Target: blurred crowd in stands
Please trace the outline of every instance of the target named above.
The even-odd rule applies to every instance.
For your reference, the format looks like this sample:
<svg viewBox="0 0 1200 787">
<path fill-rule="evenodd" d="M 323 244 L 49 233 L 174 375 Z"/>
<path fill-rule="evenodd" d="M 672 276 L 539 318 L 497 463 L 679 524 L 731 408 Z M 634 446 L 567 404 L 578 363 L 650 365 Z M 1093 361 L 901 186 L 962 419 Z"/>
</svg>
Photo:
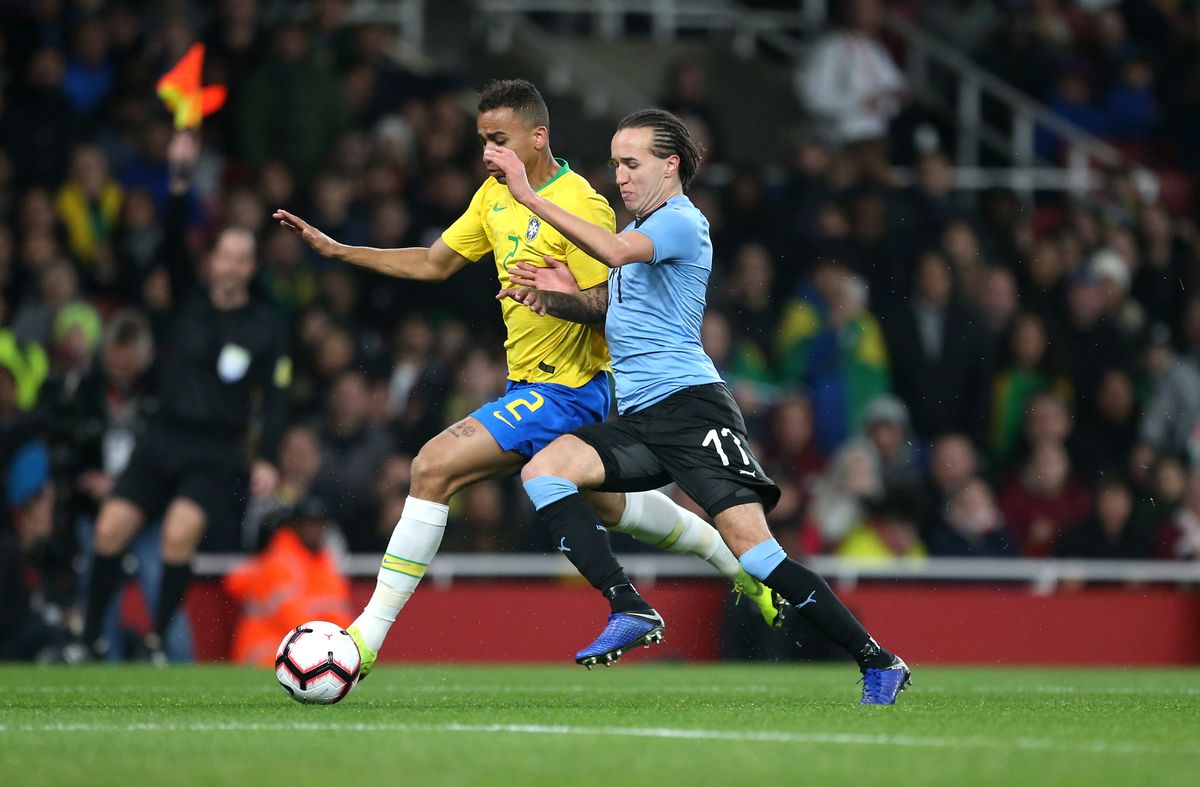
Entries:
<svg viewBox="0 0 1200 787">
<path fill-rule="evenodd" d="M 465 208 L 483 175 L 473 124 L 472 84 L 456 73 L 411 71 L 389 57 L 387 28 L 350 22 L 346 1 L 314 2 L 309 17 L 268 19 L 255 0 L 212 3 L 0 2 L 0 451 L 4 501 L 0 532 L 0 631 L 15 606 L 70 607 L 86 527 L 155 409 L 154 382 L 174 304 L 157 251 L 167 190 L 165 153 L 173 127 L 153 92 L 155 80 L 197 40 L 208 45 L 206 82 L 227 84 L 230 103 L 208 121 L 190 209 L 196 251 L 223 225 L 244 226 L 259 235 L 258 290 L 272 298 L 292 328 L 289 424 L 278 454 L 279 486 L 269 499 L 232 489 L 229 518 L 209 525 L 205 550 L 254 551 L 290 507 L 316 497 L 331 524 L 324 542 L 353 552 L 382 550 L 407 493 L 411 457 L 426 439 L 503 391 L 505 373 L 494 269 L 488 259 L 439 286 L 387 280 L 314 257 L 299 239 L 269 221 L 270 210 L 285 206 L 342 242 L 385 247 L 428 244 Z M 878 134 L 838 141 L 811 132 L 799 138 L 771 177 L 722 149 L 729 179 L 699 178 L 690 196 L 710 219 L 716 259 L 703 341 L 742 405 L 769 470 L 785 492 L 770 522 L 788 549 L 860 557 L 949 555 L 1200 558 L 1200 239 L 1192 214 L 1168 208 L 1118 168 L 1087 198 L 1024 204 L 1004 189 L 969 195 L 954 190 L 952 161 L 936 149 L 920 153 L 910 186 L 893 186 Z M 1196 101 L 1197 12 L 1187 3 L 925 1 L 923 21 L 976 52 L 981 62 L 1090 130 L 1141 145 L 1144 155 L 1188 163 Z M 454 502 L 444 550 L 479 551 L 545 550 L 516 483 L 478 483 Z M 715 139 L 703 73 L 683 63 L 661 101 Z M 601 149 L 572 161 L 617 205 Z M 873 105 L 897 108 L 906 100 L 901 81 Z M 953 14 L 982 19 L 967 36 Z M 1188 26 L 1170 23 L 1175 8 L 1188 8 Z"/>
</svg>

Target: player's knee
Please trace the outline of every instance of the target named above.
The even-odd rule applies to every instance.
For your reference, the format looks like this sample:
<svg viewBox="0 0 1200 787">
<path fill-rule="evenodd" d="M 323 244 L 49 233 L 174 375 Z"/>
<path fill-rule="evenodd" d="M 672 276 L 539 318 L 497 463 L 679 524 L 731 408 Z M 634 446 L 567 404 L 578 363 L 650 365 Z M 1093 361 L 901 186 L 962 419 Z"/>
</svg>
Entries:
<svg viewBox="0 0 1200 787">
<path fill-rule="evenodd" d="M 180 498 L 173 502 L 164 519 L 161 541 L 161 554 L 168 563 L 180 563 L 191 559 L 197 548 L 206 526 L 206 516 L 203 508 L 192 501 Z"/>
<path fill-rule="evenodd" d="M 163 531 L 160 548 L 164 563 L 177 564 L 190 560 L 193 556 L 199 539 L 190 535 L 178 532 Z"/>
<path fill-rule="evenodd" d="M 103 555 L 113 555 L 123 552 L 141 523 L 141 513 L 137 507 L 122 500 L 110 500 L 103 505 L 99 514 L 94 535 L 94 548 L 97 553 Z"/>
<path fill-rule="evenodd" d="M 432 450 L 426 445 L 412 461 L 411 474 L 410 494 L 418 499 L 441 503 L 446 503 L 456 490 L 454 480 L 453 466 L 450 458 L 439 451 Z"/>
<path fill-rule="evenodd" d="M 555 474 L 555 472 L 552 461 L 547 460 L 544 452 L 537 454 L 524 465 L 521 471 L 520 476 L 523 483 L 539 477 Z"/>
</svg>

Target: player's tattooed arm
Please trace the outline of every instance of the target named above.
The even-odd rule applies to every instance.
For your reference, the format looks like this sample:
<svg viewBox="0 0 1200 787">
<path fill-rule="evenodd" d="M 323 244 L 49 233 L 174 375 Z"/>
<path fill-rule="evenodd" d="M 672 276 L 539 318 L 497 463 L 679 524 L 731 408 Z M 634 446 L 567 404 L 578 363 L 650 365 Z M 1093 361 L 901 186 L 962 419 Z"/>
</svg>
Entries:
<svg viewBox="0 0 1200 787">
<path fill-rule="evenodd" d="M 565 320 L 603 328 L 608 306 L 608 286 L 606 282 L 591 288 L 575 293 L 571 293 L 539 291 L 537 295 L 545 309 L 545 313 Z"/>
<path fill-rule="evenodd" d="M 463 437 L 470 437 L 474 435 L 475 431 L 475 427 L 471 425 L 467 419 L 465 419 L 447 428 L 446 431 L 456 438 Z"/>
<path fill-rule="evenodd" d="M 508 269 L 511 286 L 500 291 L 496 298 L 502 299 L 507 297 L 525 305 L 540 315 L 549 314 L 562 319 L 602 328 L 604 323 L 608 305 L 608 290 L 607 281 L 582 291 L 567 264 L 546 255 L 544 266 L 537 266 L 523 261 Z"/>
</svg>

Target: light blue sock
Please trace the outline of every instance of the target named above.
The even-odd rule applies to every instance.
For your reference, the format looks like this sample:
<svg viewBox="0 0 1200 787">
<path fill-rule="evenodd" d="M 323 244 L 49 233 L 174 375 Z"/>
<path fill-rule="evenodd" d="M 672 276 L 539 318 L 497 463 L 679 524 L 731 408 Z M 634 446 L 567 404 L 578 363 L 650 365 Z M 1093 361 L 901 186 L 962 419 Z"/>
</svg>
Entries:
<svg viewBox="0 0 1200 787">
<path fill-rule="evenodd" d="M 547 475 L 534 478 L 523 483 L 524 489 L 537 510 L 541 510 L 545 507 L 578 492 L 578 486 L 570 481 L 560 477 Z"/>
<path fill-rule="evenodd" d="M 739 558 L 739 562 L 745 571 L 754 578 L 762 582 L 787 558 L 786 553 L 776 539 L 772 538 L 751 548 Z"/>
</svg>

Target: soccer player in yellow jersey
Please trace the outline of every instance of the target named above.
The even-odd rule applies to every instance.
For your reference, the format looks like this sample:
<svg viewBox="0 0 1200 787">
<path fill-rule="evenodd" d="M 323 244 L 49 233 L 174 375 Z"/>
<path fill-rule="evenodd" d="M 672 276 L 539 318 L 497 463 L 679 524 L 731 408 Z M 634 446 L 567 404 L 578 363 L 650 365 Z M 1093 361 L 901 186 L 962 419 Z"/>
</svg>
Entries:
<svg viewBox="0 0 1200 787">
<path fill-rule="evenodd" d="M 505 396 L 484 406 L 426 443 L 413 461 L 410 494 L 381 563 L 376 590 L 366 607 L 349 629 L 361 651 L 364 675 L 370 671 L 391 625 L 419 582 L 442 541 L 450 497 L 465 487 L 482 480 L 512 475 L 545 445 L 579 427 L 606 420 L 609 410 L 608 351 L 600 328 L 537 314 L 508 298 L 501 305 L 507 330 L 505 345 L 509 379 Z M 510 286 L 509 269 L 520 263 L 541 265 L 546 258 L 565 261 L 583 293 L 606 299 L 607 269 L 513 199 L 499 169 L 488 166 L 490 176 L 477 191 L 464 214 L 429 248 L 379 249 L 342 245 L 284 209 L 272 216 L 324 256 L 401 278 L 439 282 L 491 252 L 494 257 L 501 290 Z M 605 199 L 549 149 L 548 110 L 537 88 L 524 80 L 501 80 L 486 86 L 478 106 L 477 132 L 485 151 L 499 147 L 512 149 L 526 167 L 530 183 L 543 197 L 612 231 L 616 217 Z M 614 493 L 588 495 L 604 524 L 666 550 L 694 554 L 711 563 L 757 604 L 769 624 L 779 623 L 778 599 L 744 571 L 710 525 L 658 492 Z M 663 621 L 635 590 L 607 545 L 606 532 L 588 534 L 603 543 L 580 545 L 590 558 L 581 566 L 570 543 L 554 544 L 609 601 L 614 613 L 635 614 L 655 623 L 651 631 L 626 647 L 661 640 Z"/>
</svg>

